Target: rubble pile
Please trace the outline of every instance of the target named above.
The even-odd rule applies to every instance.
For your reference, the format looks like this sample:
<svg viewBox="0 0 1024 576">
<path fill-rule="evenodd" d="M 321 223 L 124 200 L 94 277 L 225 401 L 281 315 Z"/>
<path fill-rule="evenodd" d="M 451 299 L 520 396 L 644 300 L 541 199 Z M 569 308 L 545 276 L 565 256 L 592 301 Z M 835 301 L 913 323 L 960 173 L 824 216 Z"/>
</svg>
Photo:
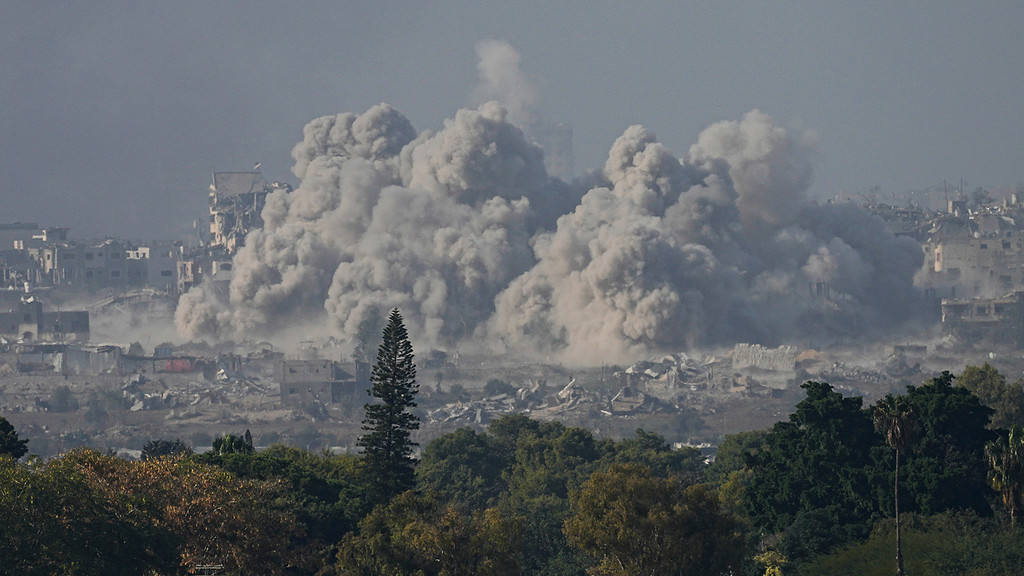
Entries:
<svg viewBox="0 0 1024 576">
<path fill-rule="evenodd" d="M 496 416 L 516 412 L 516 402 L 514 398 L 506 394 L 502 394 L 493 397 L 465 402 L 460 401 L 449 403 L 428 412 L 428 422 L 435 423 L 480 424 L 485 424 Z"/>
<path fill-rule="evenodd" d="M 833 364 L 817 375 L 818 379 L 831 383 L 834 387 L 849 386 L 855 389 L 860 388 L 866 385 L 876 387 L 888 384 L 891 380 L 885 373 L 860 366 L 846 364 L 842 362 L 833 362 Z"/>
<path fill-rule="evenodd" d="M 734 346 L 732 352 L 732 369 L 737 370 L 749 368 L 772 371 L 793 371 L 798 350 L 791 346 L 782 346 L 775 348 L 767 348 L 758 344 L 739 343 Z"/>
</svg>

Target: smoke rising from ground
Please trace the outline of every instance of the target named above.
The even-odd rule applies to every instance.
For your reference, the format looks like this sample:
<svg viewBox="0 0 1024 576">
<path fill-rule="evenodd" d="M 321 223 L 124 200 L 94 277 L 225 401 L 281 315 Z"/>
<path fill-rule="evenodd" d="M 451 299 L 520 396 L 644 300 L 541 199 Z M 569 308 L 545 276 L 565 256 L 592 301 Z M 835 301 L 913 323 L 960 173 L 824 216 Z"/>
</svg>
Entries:
<svg viewBox="0 0 1024 576">
<path fill-rule="evenodd" d="M 506 42 L 492 39 L 479 42 L 476 47 L 478 63 L 479 82 L 473 94 L 476 105 L 491 101 L 500 101 L 508 111 L 508 117 L 511 122 L 522 128 L 530 127 L 537 119 L 536 108 L 539 96 L 537 88 L 520 67 L 520 54 Z"/>
<path fill-rule="evenodd" d="M 548 177 L 541 149 L 525 137 L 517 122 L 528 122 L 537 93 L 518 68 L 518 55 L 505 43 L 482 43 L 479 47 L 481 83 L 478 95 L 502 99 L 459 111 L 438 132 L 417 133 L 405 117 L 384 103 L 360 115 L 344 114 L 313 119 L 292 152 L 300 184 L 293 192 L 273 192 L 264 209 L 265 228 L 251 232 L 234 261 L 234 277 L 226 289 L 203 284 L 182 296 L 175 316 L 180 335 L 189 338 L 269 337 L 302 323 L 351 339 L 384 311 L 398 305 L 421 346 L 479 346 L 490 351 L 532 355 L 584 364 L 625 361 L 643 354 L 742 341 L 819 343 L 873 336 L 906 322 L 917 308 L 912 278 L 922 262 L 921 248 L 912 240 L 891 235 L 880 220 L 851 205 L 818 205 L 805 197 L 812 178 L 810 138 L 790 133 L 760 111 L 707 127 L 684 156 L 676 156 L 643 126 L 630 126 L 612 145 L 605 167 L 585 186 Z"/>
</svg>

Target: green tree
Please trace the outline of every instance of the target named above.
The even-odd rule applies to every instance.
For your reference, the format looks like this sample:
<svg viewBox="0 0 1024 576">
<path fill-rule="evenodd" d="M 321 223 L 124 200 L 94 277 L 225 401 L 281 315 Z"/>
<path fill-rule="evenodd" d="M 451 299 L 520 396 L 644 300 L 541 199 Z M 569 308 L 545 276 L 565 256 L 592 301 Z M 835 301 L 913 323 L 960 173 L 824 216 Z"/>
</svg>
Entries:
<svg viewBox="0 0 1024 576">
<path fill-rule="evenodd" d="M 254 448 L 249 430 L 246 431 L 244 436 L 237 436 L 233 434 L 225 434 L 224 436 L 214 439 L 212 447 L 214 451 L 219 454 L 244 453 L 250 453 L 254 452 Z"/>
<path fill-rule="evenodd" d="M 345 454 L 314 453 L 282 445 L 274 445 L 255 453 L 237 453 L 219 454 L 213 451 L 195 456 L 191 460 L 223 468 L 241 480 L 282 482 L 286 488 L 291 505 L 312 546 L 328 546 L 337 543 L 345 532 L 356 529 L 359 521 L 370 511 L 371 504 L 367 499 L 367 484 L 364 471 L 357 456 Z"/>
<path fill-rule="evenodd" d="M 385 501 L 413 487 L 415 483 L 413 450 L 416 445 L 411 439 L 411 431 L 419 429 L 419 418 L 411 411 L 416 405 L 415 396 L 418 391 L 413 350 L 400 312 L 395 308 L 391 312 L 383 332 L 376 362 L 372 370 L 370 394 L 379 401 L 366 404 L 362 428 L 365 433 L 358 439 L 358 444 L 363 450 L 364 458 L 380 497 Z"/>
<path fill-rule="evenodd" d="M 907 555 L 907 573 L 916 576 L 1004 576 L 1010 574 L 1019 574 L 1024 563 L 1024 540 L 1018 532 L 1007 530 L 994 519 L 980 517 L 968 511 L 958 511 L 933 516 L 905 515 L 903 540 Z M 869 539 L 848 546 L 831 554 L 819 556 L 801 564 L 787 567 L 786 574 L 812 576 L 833 575 L 886 576 L 892 574 L 891 565 L 879 562 L 879 558 L 889 555 L 895 540 L 893 523 L 887 519 L 876 524 Z"/>
<path fill-rule="evenodd" d="M 763 446 L 755 453 L 749 455 L 751 474 L 743 492 L 745 507 L 754 525 L 769 532 L 787 531 L 782 552 L 792 560 L 830 548 L 851 538 L 865 535 L 870 528 L 868 523 L 878 511 L 870 479 L 873 462 L 871 452 L 878 442 L 869 414 L 861 408 L 862 398 L 844 397 L 827 383 L 809 382 L 802 385 L 807 395 L 787 421 L 777 423 L 765 437 Z"/>
<path fill-rule="evenodd" d="M 79 407 L 79 403 L 72 392 L 67 385 L 62 385 L 55 388 L 47 404 L 49 411 L 63 413 L 76 411 Z"/>
<path fill-rule="evenodd" d="M 964 387 L 952 385 L 955 377 L 950 372 L 944 372 L 920 387 L 908 386 L 905 398 L 915 417 L 918 432 L 912 451 L 908 452 L 904 465 L 905 473 L 903 487 L 910 504 L 907 511 L 915 511 L 924 514 L 935 514 L 945 510 L 969 508 L 980 514 L 991 513 L 987 498 L 986 464 L 983 446 L 996 435 L 988 428 L 989 419 L 993 411 Z"/>
<path fill-rule="evenodd" d="M 894 495 L 896 526 L 896 548 L 897 576 L 904 576 L 904 566 L 900 535 L 899 496 L 899 472 L 900 452 L 906 448 L 913 436 L 914 420 L 912 411 L 905 398 L 889 394 L 875 405 L 873 413 L 873 420 L 876 430 L 885 436 L 887 444 L 894 450 L 895 456 L 894 460 L 895 464 Z"/>
<path fill-rule="evenodd" d="M 588 430 L 577 428 L 568 428 L 557 422 L 539 422 L 519 415 L 506 417 L 492 423 L 489 429 L 500 445 L 512 450 L 512 461 L 502 475 L 508 487 L 500 499 L 499 507 L 508 515 L 525 519 L 523 538 L 523 573 L 550 576 L 577 575 L 583 571 L 583 558 L 568 546 L 562 527 L 569 512 L 569 494 L 580 486 L 599 465 L 600 459 L 607 454 L 605 445 L 596 441 Z"/>
<path fill-rule="evenodd" d="M 171 440 L 156 439 L 148 441 L 143 447 L 140 459 L 145 460 L 166 456 L 179 455 L 188 455 L 192 454 L 192 448 L 179 439 Z"/>
<path fill-rule="evenodd" d="M 448 398 L 453 401 L 466 402 L 470 400 L 471 396 L 469 393 L 461 383 L 455 382 L 449 388 L 445 395 Z M 440 393 L 440 381 L 438 384 L 438 390 Z"/>
<path fill-rule="evenodd" d="M 445 506 L 428 496 L 410 491 L 397 496 L 386 506 L 379 506 L 361 522 L 358 532 L 351 532 L 343 538 L 339 547 L 334 573 L 347 576 L 469 576 L 509 576 L 521 574 L 518 551 L 521 547 L 519 519 L 505 515 L 493 508 L 473 513 L 465 512 L 452 505 Z"/>
<path fill-rule="evenodd" d="M 788 560 L 780 552 L 773 550 L 766 550 L 766 551 L 754 557 L 754 561 L 766 568 L 763 576 L 783 576 L 782 568 L 787 564 Z"/>
<path fill-rule="evenodd" d="M 985 453 L 989 463 L 989 480 L 991 487 L 999 493 L 1002 501 L 1010 515 L 1011 527 L 1015 527 L 1016 513 L 1021 504 L 1022 494 L 1022 488 L 1024 484 L 1024 430 L 1013 426 L 1006 435 L 1002 435 L 985 446 Z"/>
<path fill-rule="evenodd" d="M 748 469 L 748 463 L 752 456 L 756 454 L 762 449 L 767 431 L 763 430 L 756 430 L 727 435 L 717 449 L 714 462 L 707 467 L 706 477 L 709 482 L 716 483 L 722 483 L 728 481 L 733 472 Z"/>
<path fill-rule="evenodd" d="M 102 574 L 139 575 L 154 573 L 172 573 L 178 563 L 175 551 L 177 541 L 166 525 L 157 525 L 130 490 L 115 489 L 97 477 L 93 470 L 80 465 L 85 460 L 100 461 L 108 473 L 118 474 L 133 464 L 86 450 L 82 450 L 45 462 L 36 458 L 23 463 L 0 457 L 0 569 L 0 575 Z"/>
<path fill-rule="evenodd" d="M 21 458 L 27 451 L 27 446 L 28 440 L 20 440 L 14 428 L 4 417 L 0 417 L 0 455 L 8 455 L 15 459 Z"/>
<path fill-rule="evenodd" d="M 1007 429 L 1013 426 L 1024 426 L 1024 384 L 1020 381 L 1013 383 L 1008 383 L 1005 377 L 996 369 L 986 362 L 982 367 L 967 366 L 957 381 L 959 385 L 964 387 L 980 399 L 982 403 L 994 410 L 990 423 L 992 428 L 1001 429 Z"/>
<path fill-rule="evenodd" d="M 511 462 L 511 452 L 502 449 L 495 438 L 489 434 L 476 432 L 467 428 L 461 428 L 453 432 L 437 438 L 426 445 L 416 471 L 420 489 L 446 502 L 455 502 L 473 509 L 483 509 L 493 504 L 506 486 L 501 474 Z"/>
<path fill-rule="evenodd" d="M 673 575 L 715 575 L 737 572 L 742 558 L 742 536 L 734 519 L 720 511 L 716 495 L 702 486 L 686 486 L 677 478 L 659 478 L 652 476 L 649 469 L 639 464 L 615 464 L 605 471 L 594 472 L 572 499 L 572 515 L 566 520 L 564 530 L 570 544 L 594 559 L 597 564 L 587 571 L 594 576 Z"/>
<path fill-rule="evenodd" d="M 674 476 L 688 486 L 702 481 L 705 469 L 704 458 L 696 448 L 686 447 L 677 450 L 672 448 L 662 436 L 637 428 L 634 438 L 627 438 L 615 443 L 604 457 L 602 462 L 615 463 L 635 463 L 647 467 L 655 476 L 662 477 Z"/>
</svg>

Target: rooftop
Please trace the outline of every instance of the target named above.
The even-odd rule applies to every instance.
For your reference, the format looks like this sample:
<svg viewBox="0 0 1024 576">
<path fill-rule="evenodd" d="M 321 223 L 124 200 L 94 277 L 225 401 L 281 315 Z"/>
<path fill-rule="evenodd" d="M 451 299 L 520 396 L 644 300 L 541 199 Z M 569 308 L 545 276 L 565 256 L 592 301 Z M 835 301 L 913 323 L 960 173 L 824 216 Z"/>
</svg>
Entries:
<svg viewBox="0 0 1024 576">
<path fill-rule="evenodd" d="M 214 172 L 212 183 L 210 188 L 212 192 L 216 192 L 220 197 L 228 197 L 242 195 L 264 190 L 267 184 L 261 172 L 257 171 L 241 171 L 233 172 L 229 171 L 227 172 Z"/>
</svg>

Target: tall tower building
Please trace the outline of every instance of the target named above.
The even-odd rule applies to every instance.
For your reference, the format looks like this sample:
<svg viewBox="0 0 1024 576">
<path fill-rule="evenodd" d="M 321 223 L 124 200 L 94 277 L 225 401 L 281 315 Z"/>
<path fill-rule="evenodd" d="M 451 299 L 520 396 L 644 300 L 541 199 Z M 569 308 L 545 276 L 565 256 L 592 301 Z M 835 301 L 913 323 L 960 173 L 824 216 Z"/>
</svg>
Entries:
<svg viewBox="0 0 1024 576">
<path fill-rule="evenodd" d="M 573 134 L 572 127 L 566 123 L 550 123 L 538 118 L 527 130 L 527 137 L 543 148 L 545 167 L 549 175 L 568 181 L 574 177 Z"/>
<path fill-rule="evenodd" d="M 209 195 L 209 217 L 211 241 L 210 248 L 223 248 L 228 254 L 232 254 L 244 243 L 245 237 L 251 229 L 262 227 L 261 213 L 268 194 L 277 189 L 291 190 L 290 186 L 276 182 L 272 185 L 268 184 L 259 170 L 236 172 L 214 172 Z"/>
</svg>

